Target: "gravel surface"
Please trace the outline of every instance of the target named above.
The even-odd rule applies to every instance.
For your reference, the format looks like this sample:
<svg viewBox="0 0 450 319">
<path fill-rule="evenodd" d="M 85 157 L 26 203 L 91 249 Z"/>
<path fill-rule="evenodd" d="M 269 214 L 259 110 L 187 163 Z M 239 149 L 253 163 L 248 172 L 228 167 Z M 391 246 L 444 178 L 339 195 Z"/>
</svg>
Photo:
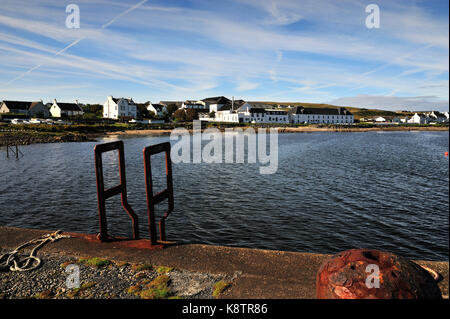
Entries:
<svg viewBox="0 0 450 319">
<path fill-rule="evenodd" d="M 217 274 L 199 273 L 165 267 L 159 265 L 131 264 L 106 260 L 101 260 L 100 265 L 90 265 L 85 261 L 79 259 L 56 255 L 45 255 L 38 252 L 38 257 L 42 259 L 42 265 L 35 270 L 24 272 L 0 270 L 0 299 L 37 298 L 76 299 L 80 298 L 107 299 L 112 299 L 160 298 L 205 299 L 213 298 L 214 285 L 220 281 L 231 283 L 237 275 L 231 276 Z M 66 268 L 70 263 L 79 266 L 79 277 L 80 289 L 67 288 L 66 281 L 70 273 L 66 273 Z M 164 284 L 158 288 L 159 293 L 162 288 L 163 293 L 141 295 L 142 291 L 154 286 L 156 277 L 160 282 L 163 278 Z M 0 255 L 7 252 L 0 249 Z"/>
</svg>

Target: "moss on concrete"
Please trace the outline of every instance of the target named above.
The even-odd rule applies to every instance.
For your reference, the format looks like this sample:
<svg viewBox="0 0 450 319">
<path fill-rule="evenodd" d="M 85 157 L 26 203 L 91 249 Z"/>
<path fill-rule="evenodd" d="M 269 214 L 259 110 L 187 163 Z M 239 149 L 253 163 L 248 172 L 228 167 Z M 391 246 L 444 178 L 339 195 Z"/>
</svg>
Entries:
<svg viewBox="0 0 450 319">
<path fill-rule="evenodd" d="M 222 294 L 231 284 L 227 282 L 221 280 L 221 281 L 216 282 L 213 289 L 213 297 L 218 298 L 220 294 Z"/>
<path fill-rule="evenodd" d="M 111 263 L 109 260 L 96 257 L 92 257 L 94 258 L 80 258 L 78 261 L 83 264 L 88 266 L 93 267 L 100 268 L 105 267 L 111 264 Z"/>
<path fill-rule="evenodd" d="M 132 267 L 133 270 L 138 272 L 143 271 L 149 271 L 153 270 L 153 266 L 149 264 L 134 264 Z"/>
<path fill-rule="evenodd" d="M 86 295 L 86 291 L 90 288 L 94 287 L 96 284 L 96 282 L 94 282 L 90 281 L 92 282 L 87 282 L 83 284 L 78 288 L 75 288 L 67 292 L 66 296 L 69 298 L 84 297 L 82 296 Z M 89 295 L 86 296 L 89 297 Z"/>
<path fill-rule="evenodd" d="M 167 299 L 175 296 L 171 296 L 171 292 L 169 286 L 170 279 L 168 275 L 161 275 L 150 281 L 147 279 L 143 280 L 137 284 L 129 287 L 127 290 L 127 293 L 133 295 L 138 296 L 143 299 Z"/>
<path fill-rule="evenodd" d="M 166 274 L 172 271 L 173 269 L 173 267 L 161 266 L 160 266 L 156 268 L 157 273 L 160 274 Z"/>
<path fill-rule="evenodd" d="M 53 295 L 52 291 L 48 290 L 47 290 L 40 292 L 34 295 L 33 298 L 36 299 L 49 299 L 53 297 Z"/>
</svg>

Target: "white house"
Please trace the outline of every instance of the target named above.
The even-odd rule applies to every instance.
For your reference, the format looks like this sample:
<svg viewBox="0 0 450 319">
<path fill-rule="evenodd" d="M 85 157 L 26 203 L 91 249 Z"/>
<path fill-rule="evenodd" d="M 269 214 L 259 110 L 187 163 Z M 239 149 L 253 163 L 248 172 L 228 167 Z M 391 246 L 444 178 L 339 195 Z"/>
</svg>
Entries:
<svg viewBox="0 0 450 319">
<path fill-rule="evenodd" d="M 408 123 L 415 124 L 428 124 L 429 122 L 429 118 L 422 114 L 415 113 L 408 121 Z"/>
<path fill-rule="evenodd" d="M 344 108 L 306 108 L 302 106 L 296 106 L 289 110 L 290 116 L 290 122 L 295 124 L 304 123 L 331 124 L 354 124 L 354 115 L 350 112 Z"/>
<path fill-rule="evenodd" d="M 222 110 L 222 108 L 232 102 L 232 101 L 227 98 L 223 96 L 218 96 L 220 97 L 212 97 L 204 99 L 202 101 L 206 107 L 207 108 L 209 109 L 209 112 L 216 112 Z"/>
<path fill-rule="evenodd" d="M 375 118 L 375 122 L 386 122 L 386 119 L 385 118 L 380 116 L 380 117 Z"/>
<path fill-rule="evenodd" d="M 24 114 L 30 116 L 50 117 L 50 113 L 47 107 L 43 104 L 42 100 L 37 102 L 25 101 L 3 101 L 0 105 L 0 113 L 9 113 Z"/>
<path fill-rule="evenodd" d="M 165 105 L 161 104 L 155 104 L 149 103 L 148 107 L 147 105 L 147 110 L 155 114 L 155 116 L 161 117 L 165 116 L 168 112 L 167 108 Z"/>
<path fill-rule="evenodd" d="M 209 107 L 208 107 L 205 105 L 207 104 L 200 100 L 187 100 L 181 104 L 181 109 L 192 109 L 204 112 L 209 112 Z"/>
<path fill-rule="evenodd" d="M 215 111 L 217 105 L 210 108 L 210 112 L 206 114 L 199 113 L 199 119 L 203 121 L 229 122 L 234 123 L 239 123 L 239 118 L 243 123 L 243 116 L 242 112 L 237 113 L 237 110 L 243 106 L 246 102 L 242 100 L 233 100 L 224 105 L 219 106 L 221 110 Z M 213 111 L 214 116 L 210 117 Z"/>
<path fill-rule="evenodd" d="M 443 113 L 446 118 L 447 118 L 447 123 L 449 120 L 449 112 L 445 112 Z"/>
<path fill-rule="evenodd" d="M 78 116 L 83 115 L 83 111 L 79 104 L 77 100 L 73 103 L 66 103 L 58 102 L 55 98 L 52 105 L 49 110 L 53 118 L 54 117 L 59 117 Z"/>
<path fill-rule="evenodd" d="M 103 118 L 118 119 L 121 117 L 126 117 L 137 118 L 137 106 L 134 101 L 130 98 L 115 98 L 111 96 L 108 96 L 106 101 L 103 105 Z"/>
<path fill-rule="evenodd" d="M 444 123 L 448 122 L 448 116 L 445 115 L 445 113 L 443 113 L 436 111 L 431 111 L 433 112 L 425 113 L 426 116 L 430 118 L 430 122 Z"/>
<path fill-rule="evenodd" d="M 245 121 L 249 121 L 252 123 L 289 123 L 290 121 L 289 115 L 287 111 L 283 110 L 271 109 L 263 109 L 263 113 L 255 108 L 250 109 L 250 117 L 248 118 L 249 117 L 244 118 L 244 123 Z"/>
<path fill-rule="evenodd" d="M 220 122 L 224 122 L 239 123 L 239 114 L 231 110 L 225 110 L 221 111 L 215 112 L 215 117 L 211 118 L 207 117 L 200 118 L 200 120 L 213 121 Z"/>
</svg>

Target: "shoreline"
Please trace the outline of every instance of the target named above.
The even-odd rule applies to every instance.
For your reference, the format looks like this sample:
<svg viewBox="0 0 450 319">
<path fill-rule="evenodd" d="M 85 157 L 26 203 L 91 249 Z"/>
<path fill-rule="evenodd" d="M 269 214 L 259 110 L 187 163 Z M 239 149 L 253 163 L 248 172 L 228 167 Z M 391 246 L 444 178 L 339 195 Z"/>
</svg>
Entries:
<svg viewBox="0 0 450 319">
<path fill-rule="evenodd" d="M 116 136 L 162 136 L 169 135 L 174 129 L 138 129 L 134 130 L 126 129 L 119 131 L 110 131 L 98 133 L 59 132 L 60 133 L 48 132 L 42 132 L 24 131 L 0 132 L 0 147 L 4 147 L 9 144 L 26 145 L 46 143 L 84 142 L 96 142 L 98 138 Z M 243 130 L 249 128 L 253 128 L 257 134 L 257 128 L 264 128 L 267 130 L 274 128 L 278 129 L 278 133 L 304 133 L 327 132 L 345 133 L 354 132 L 365 132 L 386 131 L 390 132 L 403 131 L 449 131 L 449 126 L 415 126 L 411 127 L 407 126 L 359 127 L 323 127 L 311 126 L 289 127 L 264 127 L 242 126 L 236 126 Z M 220 126 L 216 128 L 224 133 L 225 128 Z M 193 129 L 185 129 L 191 134 Z"/>
<path fill-rule="evenodd" d="M 347 127 L 343 128 L 335 127 L 323 127 L 308 126 L 304 127 L 271 127 L 278 129 L 278 133 L 298 133 L 321 132 L 359 132 L 382 131 L 449 131 L 449 127 L 441 127 L 443 126 L 435 127 L 404 127 L 406 126 L 398 127 L 359 127 L 351 128 Z M 147 129 L 143 130 L 128 130 L 112 132 L 107 132 L 103 134 L 99 134 L 98 136 L 121 135 L 164 135 L 169 134 L 174 130 L 168 129 Z M 236 127 L 244 130 L 249 127 Z M 223 132 L 225 128 L 217 128 Z M 192 129 L 188 129 L 189 133 L 193 134 L 192 133 Z M 259 127 L 254 127 L 255 130 Z M 271 129 L 266 127 L 266 130 Z"/>
</svg>

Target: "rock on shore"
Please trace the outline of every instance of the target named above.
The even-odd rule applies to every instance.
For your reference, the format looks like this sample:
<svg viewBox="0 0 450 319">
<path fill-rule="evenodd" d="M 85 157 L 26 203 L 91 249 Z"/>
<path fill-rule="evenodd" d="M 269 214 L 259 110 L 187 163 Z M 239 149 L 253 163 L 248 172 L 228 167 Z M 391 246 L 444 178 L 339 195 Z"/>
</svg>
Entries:
<svg viewBox="0 0 450 319">
<path fill-rule="evenodd" d="M 80 142 L 95 141 L 94 139 L 90 138 L 86 135 L 81 134 L 67 133 L 57 135 L 47 134 L 11 134 L 7 133 L 5 134 L 0 134 L 0 146 L 5 146 L 9 144 L 26 145 L 38 143 L 50 143 L 73 142 Z"/>
</svg>

